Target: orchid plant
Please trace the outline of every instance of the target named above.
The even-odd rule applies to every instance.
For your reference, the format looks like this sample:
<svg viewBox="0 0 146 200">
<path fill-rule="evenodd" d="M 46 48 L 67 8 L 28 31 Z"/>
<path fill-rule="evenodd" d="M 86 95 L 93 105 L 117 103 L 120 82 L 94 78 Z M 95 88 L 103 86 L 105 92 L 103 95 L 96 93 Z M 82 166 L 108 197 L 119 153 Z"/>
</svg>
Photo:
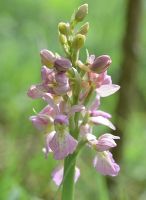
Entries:
<svg viewBox="0 0 146 200">
<path fill-rule="evenodd" d="M 93 126 L 103 125 L 115 130 L 115 127 L 110 120 L 111 116 L 109 113 L 100 110 L 100 103 L 102 98 L 109 96 L 118 91 L 120 87 L 112 83 L 112 78 L 106 73 L 112 61 L 109 55 L 102 55 L 97 57 L 94 55 L 90 54 L 86 50 L 87 57 L 85 62 L 82 62 L 79 57 L 80 50 L 84 46 L 89 27 L 89 22 L 84 23 L 77 31 L 76 25 L 84 20 L 84 19 L 88 13 L 88 4 L 83 4 L 73 14 L 69 23 L 60 22 L 58 26 L 59 40 L 65 53 L 65 57 L 46 49 L 40 50 L 40 55 L 42 64 L 41 71 L 41 83 L 32 85 L 28 91 L 28 96 L 34 99 L 40 98 L 47 103 L 46 105 L 41 111 L 30 118 L 35 127 L 45 133 L 45 144 L 43 149 L 46 159 L 51 152 L 54 156 L 54 159 L 59 160 L 64 160 L 64 166 L 58 166 L 52 173 L 52 178 L 57 186 L 62 186 L 62 200 L 74 200 L 74 185 L 80 175 L 80 171 L 76 164 L 76 160 L 79 153 L 84 146 L 95 152 L 95 157 L 93 161 L 93 166 L 97 171 L 103 175 L 116 176 L 120 169 L 119 165 L 114 161 L 112 154 L 109 149 L 116 146 L 115 140 L 120 138 L 119 136 L 115 136 L 109 133 L 105 133 L 98 138 L 93 134 Z"/>
</svg>

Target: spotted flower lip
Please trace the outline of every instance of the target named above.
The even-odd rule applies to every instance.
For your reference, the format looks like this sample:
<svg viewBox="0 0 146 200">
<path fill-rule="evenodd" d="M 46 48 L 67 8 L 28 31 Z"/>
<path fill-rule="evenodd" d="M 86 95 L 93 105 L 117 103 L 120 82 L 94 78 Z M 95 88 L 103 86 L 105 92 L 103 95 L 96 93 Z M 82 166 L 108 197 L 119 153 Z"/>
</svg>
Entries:
<svg viewBox="0 0 146 200">
<path fill-rule="evenodd" d="M 99 172 L 104 175 L 115 176 L 117 176 L 120 170 L 120 168 L 118 164 L 116 163 L 115 162 L 112 155 L 109 151 L 104 151 L 106 152 L 97 153 L 96 157 L 94 158 L 93 165 L 95 169 Z"/>
</svg>

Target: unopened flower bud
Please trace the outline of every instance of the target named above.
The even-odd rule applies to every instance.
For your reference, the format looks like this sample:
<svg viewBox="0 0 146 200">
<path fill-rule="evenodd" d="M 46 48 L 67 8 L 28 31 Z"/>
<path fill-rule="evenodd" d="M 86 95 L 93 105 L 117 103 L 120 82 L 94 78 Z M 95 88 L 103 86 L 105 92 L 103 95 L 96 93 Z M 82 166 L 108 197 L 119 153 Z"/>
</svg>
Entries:
<svg viewBox="0 0 146 200">
<path fill-rule="evenodd" d="M 104 55 L 97 57 L 94 61 L 90 66 L 90 69 L 95 72 L 99 74 L 105 72 L 109 66 L 112 62 L 111 58 L 107 55 Z"/>
<path fill-rule="evenodd" d="M 77 11 L 75 15 L 75 20 L 78 22 L 84 21 L 83 20 L 86 16 L 88 13 L 88 4 L 84 4 L 80 6 Z"/>
<path fill-rule="evenodd" d="M 69 24 L 68 23 L 60 22 L 58 25 L 58 29 L 61 34 L 66 35 L 68 34 L 69 28 Z"/>
<path fill-rule="evenodd" d="M 78 34 L 86 35 L 88 33 L 89 27 L 89 23 L 87 21 L 85 24 L 81 26 L 80 31 L 79 29 Z"/>
<path fill-rule="evenodd" d="M 66 44 L 67 43 L 67 39 L 65 35 L 63 34 L 59 34 L 59 40 L 62 45 Z"/>
<path fill-rule="evenodd" d="M 55 59 L 55 58 L 54 54 L 50 51 L 46 50 L 48 49 L 44 49 L 40 51 L 41 60 L 42 64 L 50 68 L 51 67 L 52 69 Z"/>
<path fill-rule="evenodd" d="M 70 60 L 62 57 L 63 58 L 57 58 L 55 61 L 54 65 L 55 69 L 59 72 L 66 72 L 70 67 L 71 69 L 72 64 L 71 64 Z"/>
<path fill-rule="evenodd" d="M 82 48 L 85 42 L 86 37 L 85 36 L 81 34 L 77 34 L 74 39 L 72 44 L 73 46 L 73 48 L 78 49 Z"/>
</svg>

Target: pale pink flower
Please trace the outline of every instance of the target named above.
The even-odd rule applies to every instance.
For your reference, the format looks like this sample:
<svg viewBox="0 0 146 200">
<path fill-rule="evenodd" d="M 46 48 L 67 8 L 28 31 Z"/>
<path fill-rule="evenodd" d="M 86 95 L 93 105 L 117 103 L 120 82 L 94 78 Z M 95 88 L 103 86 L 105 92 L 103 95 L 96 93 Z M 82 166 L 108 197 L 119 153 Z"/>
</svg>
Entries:
<svg viewBox="0 0 146 200">
<path fill-rule="evenodd" d="M 61 182 L 62 184 L 63 176 L 64 168 L 62 167 L 57 167 L 57 169 L 56 167 L 52 173 L 52 178 L 54 182 L 57 186 L 60 186 Z M 77 167 L 75 167 L 75 173 L 74 182 L 76 183 L 80 175 L 80 169 Z"/>
<path fill-rule="evenodd" d="M 113 140 L 117 139 L 121 139 L 120 138 L 119 136 L 115 136 L 111 134 L 107 133 L 102 135 L 98 138 L 98 139 L 96 143 L 96 147 L 98 151 L 104 151 L 109 150 L 109 149 L 117 146 L 116 142 Z"/>
<path fill-rule="evenodd" d="M 97 74 L 92 72 L 88 72 L 88 76 L 89 82 L 90 80 L 93 84 L 94 85 L 95 85 L 97 95 L 101 97 L 106 97 L 111 95 L 118 91 L 120 88 L 120 86 L 113 84 L 112 83 L 111 77 L 108 75 L 107 74 L 106 70 L 105 72 L 101 73 L 102 74 Z"/>
<path fill-rule="evenodd" d="M 41 130 L 47 127 L 49 123 L 52 123 L 52 118 L 54 115 L 53 107 L 52 109 L 48 104 L 45 108 L 36 115 L 32 116 L 29 118 L 37 129 Z"/>
<path fill-rule="evenodd" d="M 118 164 L 116 163 L 115 162 L 112 155 L 109 151 L 106 151 L 102 152 L 98 152 L 95 158 L 94 157 L 93 165 L 97 171 L 104 175 L 115 176 L 117 176 L 120 170 L 120 168 Z"/>
<path fill-rule="evenodd" d="M 86 138 L 90 147 L 93 147 L 95 150 L 100 152 L 103 151 L 109 150 L 109 149 L 117 146 L 116 142 L 113 140 L 120 139 L 120 137 L 119 136 L 115 136 L 109 133 L 106 133 L 102 135 L 97 139 L 93 134 L 89 133 L 87 135 L 86 133 Z"/>
<path fill-rule="evenodd" d="M 63 159 L 70 154 L 72 154 L 75 150 L 77 146 L 78 143 L 77 140 L 74 139 L 69 133 L 65 132 L 64 133 L 58 132 L 58 134 L 57 132 L 49 143 L 49 146 L 51 150 L 52 150 L 54 154 L 54 158 L 57 160 L 61 160 Z"/>
<path fill-rule="evenodd" d="M 45 94 L 43 97 L 44 100 L 54 109 L 55 115 L 55 116 L 58 115 L 63 114 L 68 116 L 69 117 L 75 113 L 78 112 L 80 112 L 86 109 L 85 108 L 83 105 L 76 105 L 70 106 L 69 104 L 62 100 L 58 105 L 55 104 L 53 99 L 52 95 L 48 94 Z"/>
<path fill-rule="evenodd" d="M 53 70 L 49 69 L 45 66 L 43 66 L 41 70 L 42 82 L 42 83 L 34 85 L 32 85 L 28 91 L 28 96 L 34 99 L 37 98 L 42 98 L 45 93 L 49 93 L 53 94 L 54 93 L 53 88 L 53 86 L 55 82 L 55 74 Z"/>
<path fill-rule="evenodd" d="M 56 95 L 63 95 L 67 93 L 70 89 L 69 80 L 66 74 L 67 73 L 61 72 L 57 72 L 53 69 L 50 69 L 45 66 L 43 66 L 41 70 L 42 83 L 34 85 L 32 85 L 28 91 L 28 96 L 34 99 L 37 98 L 42 98 L 45 93 L 50 93 Z"/>
</svg>

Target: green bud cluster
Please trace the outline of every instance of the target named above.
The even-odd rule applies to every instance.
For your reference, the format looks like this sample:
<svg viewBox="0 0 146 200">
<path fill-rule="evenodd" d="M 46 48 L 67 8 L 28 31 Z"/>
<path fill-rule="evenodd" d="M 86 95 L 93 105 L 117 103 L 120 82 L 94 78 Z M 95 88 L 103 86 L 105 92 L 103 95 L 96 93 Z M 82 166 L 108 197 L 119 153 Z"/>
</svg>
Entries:
<svg viewBox="0 0 146 200">
<path fill-rule="evenodd" d="M 88 4 L 82 4 L 73 14 L 70 23 L 61 22 L 58 24 L 59 40 L 68 58 L 71 59 L 72 63 L 77 63 L 80 49 L 84 46 L 86 39 L 87 34 L 89 29 L 89 23 L 87 22 L 84 23 L 81 27 L 76 30 L 76 25 L 84 20 L 88 13 Z"/>
</svg>

